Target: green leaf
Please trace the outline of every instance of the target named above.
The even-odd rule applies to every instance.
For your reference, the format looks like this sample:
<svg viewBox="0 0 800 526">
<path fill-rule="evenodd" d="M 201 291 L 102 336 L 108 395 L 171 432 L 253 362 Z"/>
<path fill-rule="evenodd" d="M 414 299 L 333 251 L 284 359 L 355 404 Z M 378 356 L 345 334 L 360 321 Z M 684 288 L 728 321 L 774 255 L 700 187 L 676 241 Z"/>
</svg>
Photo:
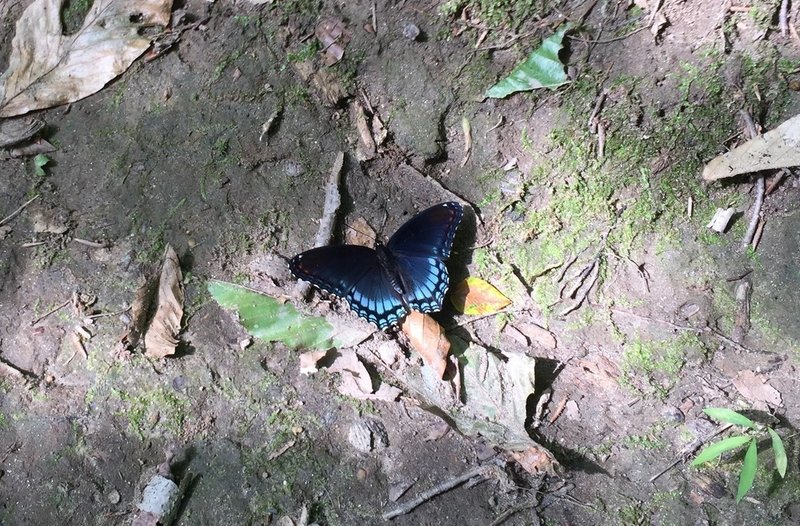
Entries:
<svg viewBox="0 0 800 526">
<path fill-rule="evenodd" d="M 46 173 L 44 169 L 45 165 L 50 162 L 50 158 L 46 155 L 39 153 L 34 158 L 35 174 L 40 177 L 45 177 Z"/>
<path fill-rule="evenodd" d="M 758 426 L 753 421 L 737 412 L 726 408 L 705 408 L 703 411 L 712 418 L 720 421 L 754 429 Z"/>
<path fill-rule="evenodd" d="M 323 318 L 306 316 L 297 311 L 291 304 L 281 302 L 271 297 L 234 284 L 215 280 L 208 283 L 207 289 L 221 307 L 238 311 L 241 323 L 252 336 L 270 342 L 279 341 L 291 348 L 298 349 L 324 350 L 338 346 L 333 338 L 334 328 Z"/>
<path fill-rule="evenodd" d="M 772 439 L 772 446 L 775 457 L 776 469 L 782 478 L 785 477 L 788 461 L 782 438 L 772 429 L 767 427 L 767 429 Z"/>
<path fill-rule="evenodd" d="M 750 490 L 754 483 L 757 466 L 757 447 L 755 439 L 752 439 L 745 455 L 740 476 L 736 499 L 737 502 L 741 501 L 745 494 Z"/>
<path fill-rule="evenodd" d="M 533 51 L 526 61 L 515 67 L 509 75 L 487 90 L 485 96 L 489 98 L 503 98 L 511 94 L 521 91 L 527 91 L 544 87 L 553 88 L 567 83 L 567 77 L 564 71 L 564 66 L 559 59 L 558 54 L 561 49 L 564 35 L 571 27 L 570 23 L 565 25 L 553 35 L 542 42 L 541 46 Z"/>
<path fill-rule="evenodd" d="M 693 466 L 707 462 L 716 458 L 725 452 L 739 447 L 753 439 L 749 436 L 745 435 L 741 435 L 728 438 L 712 444 L 705 448 L 695 459 L 692 463 Z"/>
</svg>

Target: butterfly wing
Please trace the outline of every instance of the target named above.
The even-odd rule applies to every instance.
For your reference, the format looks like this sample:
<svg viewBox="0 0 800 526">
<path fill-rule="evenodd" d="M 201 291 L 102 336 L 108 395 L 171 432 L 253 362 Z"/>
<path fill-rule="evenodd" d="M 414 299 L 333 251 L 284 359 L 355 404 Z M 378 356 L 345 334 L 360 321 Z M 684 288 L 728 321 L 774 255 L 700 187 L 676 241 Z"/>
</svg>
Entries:
<svg viewBox="0 0 800 526">
<path fill-rule="evenodd" d="M 405 299 L 410 307 L 421 312 L 433 312 L 441 310 L 444 298 L 449 285 L 449 276 L 444 261 L 449 256 L 457 228 L 463 216 L 463 208 L 458 202 L 446 202 L 432 207 L 416 215 L 398 229 L 387 243 L 387 248 L 391 253 L 402 279 L 406 293 Z"/>
<path fill-rule="evenodd" d="M 351 308 L 357 315 L 374 323 L 381 329 L 395 324 L 408 313 L 400 297 L 393 289 L 386 278 L 374 250 L 366 247 L 350 245 L 320 247 L 301 253 L 290 260 L 289 266 L 292 273 L 298 278 L 306 281 L 327 292 L 346 300 Z"/>
<path fill-rule="evenodd" d="M 444 261 L 449 255 L 457 228 L 463 216 L 463 209 L 460 203 L 454 202 L 447 202 L 431 207 L 416 215 L 400 227 L 387 243 L 387 247 L 394 255 L 401 255 L 425 257 L 436 257 Z"/>
</svg>

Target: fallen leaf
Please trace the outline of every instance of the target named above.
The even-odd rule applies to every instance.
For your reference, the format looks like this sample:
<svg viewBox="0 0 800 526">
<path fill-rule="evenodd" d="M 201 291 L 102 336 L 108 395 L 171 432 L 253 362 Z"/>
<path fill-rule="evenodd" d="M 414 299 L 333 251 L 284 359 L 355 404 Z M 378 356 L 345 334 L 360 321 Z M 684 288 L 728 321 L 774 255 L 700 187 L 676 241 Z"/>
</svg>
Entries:
<svg viewBox="0 0 800 526">
<path fill-rule="evenodd" d="M 180 331 L 183 314 L 184 293 L 182 286 L 182 276 L 179 259 L 173 248 L 167 245 L 158 286 L 156 311 L 145 334 L 145 355 L 151 358 L 158 359 L 174 354 L 179 341 L 176 337 Z"/>
<path fill-rule="evenodd" d="M 300 356 L 300 372 L 304 374 L 312 374 L 321 368 L 325 368 L 330 372 L 339 374 L 341 379 L 338 389 L 342 394 L 361 400 L 371 400 L 394 401 L 401 393 L 400 389 L 383 382 L 375 390 L 372 376 L 353 350 L 347 349 L 339 351 L 335 350 L 308 352 L 304 353 Z"/>
<path fill-rule="evenodd" d="M 322 45 L 325 56 L 325 62 L 328 67 L 338 62 L 343 58 L 344 48 L 350 38 L 345 29 L 344 22 L 340 19 L 327 18 L 320 21 L 315 28 L 315 35 Z"/>
<path fill-rule="evenodd" d="M 763 170 L 786 168 L 800 165 L 800 115 L 796 115 L 784 122 L 776 128 L 760 136 L 754 138 L 726 153 L 715 158 L 706 165 L 702 175 L 704 179 L 710 181 Z"/>
<path fill-rule="evenodd" d="M 492 285 L 482 279 L 474 277 L 468 277 L 453 287 L 450 296 L 451 302 L 457 311 L 469 315 L 484 315 L 496 313 L 512 303 L 511 301 Z"/>
<path fill-rule="evenodd" d="M 541 45 L 530 54 L 526 61 L 515 67 L 509 75 L 487 90 L 485 96 L 491 98 L 503 98 L 511 94 L 521 91 L 527 91 L 544 87 L 555 88 L 568 82 L 568 78 L 564 70 L 565 69 L 558 56 L 562 46 L 562 41 L 565 34 L 572 26 L 567 22 L 553 35 L 544 40 Z"/>
<path fill-rule="evenodd" d="M 521 451 L 510 451 L 509 453 L 512 458 L 519 463 L 521 467 L 531 474 L 538 474 L 545 473 L 551 475 L 555 475 L 555 469 L 558 463 L 551 453 L 546 449 L 538 445 L 533 446 Z"/>
<path fill-rule="evenodd" d="M 444 334 L 442 327 L 429 315 L 416 311 L 411 311 L 401 325 L 403 331 L 409 339 L 411 346 L 422 358 L 424 363 L 433 370 L 437 378 L 442 379 L 447 367 L 447 357 L 451 344 Z"/>
<path fill-rule="evenodd" d="M 546 349 L 552 350 L 557 348 L 557 340 L 554 334 L 548 330 L 533 323 L 515 323 L 515 327 L 524 335 Z"/>
<path fill-rule="evenodd" d="M 356 99 L 351 106 L 351 114 L 356 124 L 357 132 L 358 130 L 360 140 L 357 149 L 357 157 L 359 161 L 365 161 L 374 158 L 376 153 L 376 145 L 367 118 L 364 108 Z"/>
<path fill-rule="evenodd" d="M 8 147 L 30 139 L 45 127 L 45 121 L 36 119 L 10 119 L 8 120 L 0 121 L 0 148 Z"/>
<path fill-rule="evenodd" d="M 314 73 L 311 77 L 311 81 L 323 104 L 330 107 L 338 106 L 348 95 L 341 83 L 339 78 L 332 72 L 328 70 L 321 70 Z"/>
<path fill-rule="evenodd" d="M 146 28 L 156 26 L 166 27 L 169 23 L 172 0 L 94 0 L 82 26 L 75 34 L 65 35 L 61 20 L 61 10 L 64 0 L 36 0 L 25 10 L 17 23 L 7 69 L 0 77 L 0 117 L 8 117 L 79 100 L 100 90 L 110 81 L 125 71 L 151 45 L 151 39 L 140 34 Z"/>
<path fill-rule="evenodd" d="M 348 244 L 364 246 L 371 248 L 374 244 L 377 235 L 365 218 L 359 217 L 346 226 L 345 235 L 345 242 Z"/>
<path fill-rule="evenodd" d="M 767 383 L 765 378 L 761 375 L 757 374 L 750 370 L 742 370 L 732 380 L 733 384 L 742 396 L 755 403 L 765 403 L 773 407 L 778 407 L 782 406 L 782 400 L 780 392 Z"/>
</svg>

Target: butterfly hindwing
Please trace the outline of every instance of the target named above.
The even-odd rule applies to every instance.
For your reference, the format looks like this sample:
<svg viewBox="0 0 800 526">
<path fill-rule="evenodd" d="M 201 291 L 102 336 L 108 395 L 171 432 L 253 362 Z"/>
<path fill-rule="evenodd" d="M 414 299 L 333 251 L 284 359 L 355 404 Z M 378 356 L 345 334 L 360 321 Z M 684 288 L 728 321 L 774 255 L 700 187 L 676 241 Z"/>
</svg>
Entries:
<svg viewBox="0 0 800 526">
<path fill-rule="evenodd" d="M 346 300 L 356 314 L 374 323 L 382 329 L 396 323 L 408 313 L 398 294 L 394 291 L 385 277 L 374 250 L 366 247 L 350 245 L 320 247 L 301 253 L 290 260 L 289 266 L 291 271 L 295 276 L 308 282 L 325 291 Z"/>
<path fill-rule="evenodd" d="M 429 208 L 411 218 L 397 230 L 387 243 L 387 247 L 394 255 L 402 255 L 426 257 L 434 256 L 444 261 L 449 256 L 455 234 L 463 215 L 463 209 L 460 203 L 454 202 L 446 202 Z"/>
<path fill-rule="evenodd" d="M 449 282 L 448 270 L 444 262 L 436 257 L 420 257 L 399 255 L 394 258 L 398 268 L 401 273 L 404 285 L 407 289 L 406 300 L 410 307 L 421 312 L 435 312 L 441 310 Z"/>
</svg>

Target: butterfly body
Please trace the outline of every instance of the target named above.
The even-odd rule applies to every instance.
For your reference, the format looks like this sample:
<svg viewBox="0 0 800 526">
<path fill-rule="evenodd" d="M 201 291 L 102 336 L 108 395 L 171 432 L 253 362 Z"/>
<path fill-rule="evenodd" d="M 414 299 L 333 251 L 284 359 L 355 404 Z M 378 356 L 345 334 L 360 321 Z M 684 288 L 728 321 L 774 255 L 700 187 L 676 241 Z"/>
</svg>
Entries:
<svg viewBox="0 0 800 526">
<path fill-rule="evenodd" d="M 463 209 L 459 203 L 449 202 L 436 205 L 418 214 L 401 226 L 385 245 L 377 241 L 375 249 L 353 245 L 345 245 L 318 247 L 302 253 L 291 259 L 289 266 L 295 276 L 346 300 L 356 314 L 374 323 L 381 329 L 397 324 L 410 311 L 432 312 L 440 310 L 449 284 L 449 275 L 444 262 L 449 256 L 456 230 L 463 216 Z"/>
</svg>

